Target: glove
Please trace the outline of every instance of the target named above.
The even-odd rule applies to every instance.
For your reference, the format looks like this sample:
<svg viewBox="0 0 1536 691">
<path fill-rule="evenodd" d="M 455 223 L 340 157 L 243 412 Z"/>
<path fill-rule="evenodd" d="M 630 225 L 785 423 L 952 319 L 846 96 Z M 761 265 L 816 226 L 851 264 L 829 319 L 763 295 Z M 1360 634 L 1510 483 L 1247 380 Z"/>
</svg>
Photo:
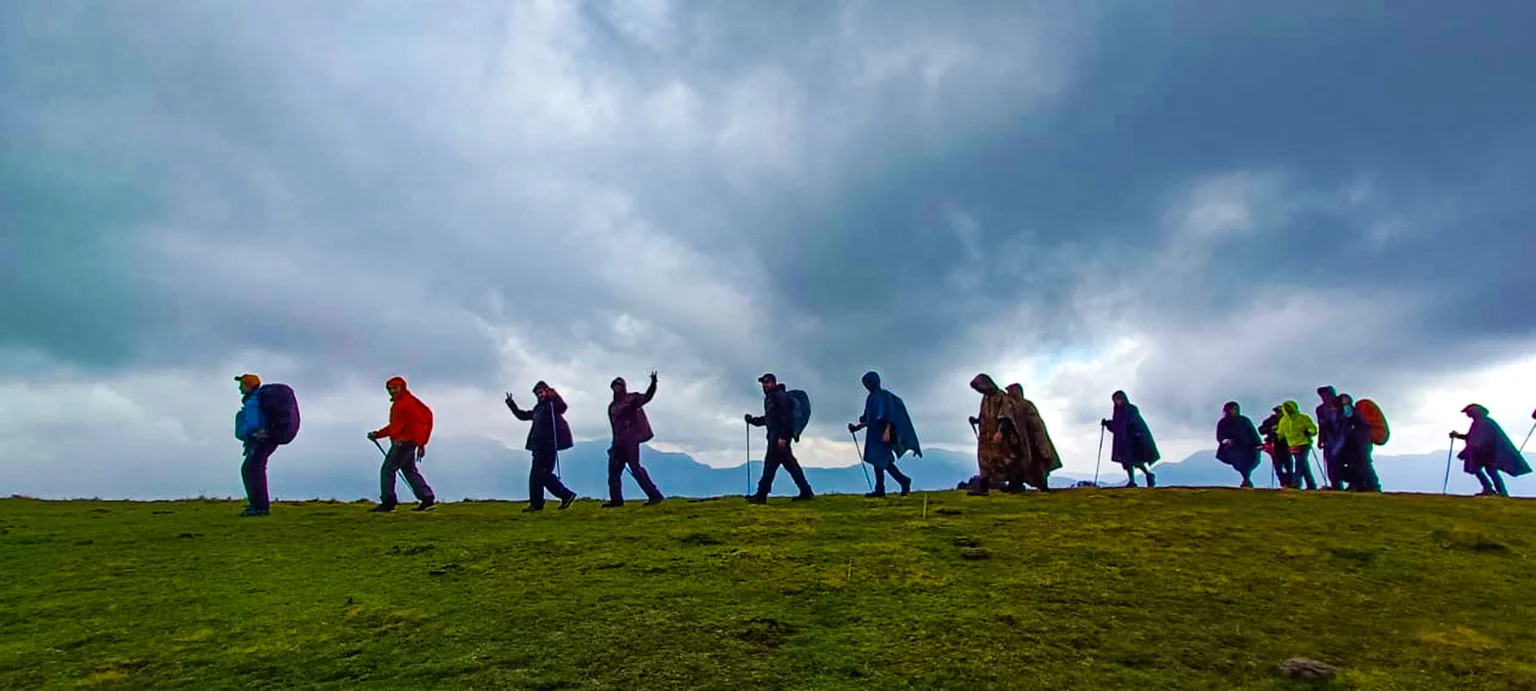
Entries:
<svg viewBox="0 0 1536 691">
<path fill-rule="evenodd" d="M 847 426 L 849 433 L 857 433 L 858 429 L 857 425 L 853 423 L 849 423 Z"/>
<path fill-rule="evenodd" d="M 366 435 L 369 440 L 375 440 L 378 438 L 376 432 L 370 431 Z"/>
</svg>

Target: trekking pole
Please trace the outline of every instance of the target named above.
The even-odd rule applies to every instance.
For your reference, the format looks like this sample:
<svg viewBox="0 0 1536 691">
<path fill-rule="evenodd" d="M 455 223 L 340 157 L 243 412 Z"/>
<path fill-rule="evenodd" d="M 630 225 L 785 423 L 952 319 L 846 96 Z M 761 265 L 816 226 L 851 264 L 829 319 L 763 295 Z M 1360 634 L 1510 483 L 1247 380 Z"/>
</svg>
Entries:
<svg viewBox="0 0 1536 691">
<path fill-rule="evenodd" d="M 1311 462 L 1315 462 L 1320 474 L 1324 480 L 1326 485 L 1331 488 L 1332 484 L 1326 464 L 1319 460 L 1315 448 L 1308 446 Z"/>
<path fill-rule="evenodd" d="M 1103 443 L 1105 438 L 1106 428 L 1101 425 L 1101 434 L 1099 442 L 1095 468 L 1094 485 L 1097 489 L 1099 479 L 1100 469 L 1102 458 Z"/>
<path fill-rule="evenodd" d="M 751 427 L 750 422 L 746 422 L 746 462 L 745 466 L 746 472 L 746 494 L 752 494 L 751 485 L 751 474 L 750 470 L 751 454 L 750 450 L 751 444 Z"/>
<path fill-rule="evenodd" d="M 1455 440 L 1453 437 L 1448 450 L 1445 474 L 1443 481 L 1442 494 L 1443 495 L 1447 494 L 1448 488 L 1448 483 L 1450 472 L 1452 457 L 1454 450 Z"/>
<path fill-rule="evenodd" d="M 866 485 L 873 493 L 873 486 L 869 477 L 868 470 L 865 466 L 866 462 L 864 456 L 857 439 L 856 433 L 850 432 L 860 460 L 860 466 L 866 479 Z"/>
<path fill-rule="evenodd" d="M 1533 433 L 1536 433 L 1536 424 L 1534 424 L 1522 443 L 1519 448 L 1519 453 L 1523 456 L 1523 450 L 1526 445 L 1529 441 Z"/>
<path fill-rule="evenodd" d="M 556 418 L 553 409 L 553 403 L 551 403 L 549 409 L 551 420 L 552 448 L 556 457 L 556 478 L 558 479 L 561 473 L 560 466 L 560 462 L 558 446 L 558 434 L 556 426 Z"/>
</svg>

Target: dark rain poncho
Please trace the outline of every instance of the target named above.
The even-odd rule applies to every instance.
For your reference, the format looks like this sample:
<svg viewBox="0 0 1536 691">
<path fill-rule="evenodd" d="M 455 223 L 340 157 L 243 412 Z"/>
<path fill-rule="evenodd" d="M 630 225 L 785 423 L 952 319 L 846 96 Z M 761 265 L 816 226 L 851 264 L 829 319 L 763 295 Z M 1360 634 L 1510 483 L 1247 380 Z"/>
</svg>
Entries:
<svg viewBox="0 0 1536 691">
<path fill-rule="evenodd" d="M 1251 419 L 1242 415 L 1224 417 L 1218 422 L 1216 437 L 1219 445 L 1216 454 L 1217 459 L 1246 475 L 1258 467 L 1261 461 L 1260 456 L 1263 442 Z M 1232 444 L 1220 444 L 1225 440 L 1230 440 Z"/>
<path fill-rule="evenodd" d="M 915 456 L 922 456 L 920 444 L 904 403 L 900 397 L 889 391 L 881 388 L 878 373 L 868 371 L 862 380 L 868 391 L 864 412 L 858 421 L 866 426 L 865 461 L 881 469 L 889 468 L 890 464 L 910 451 Z M 892 439 L 890 443 L 885 443 L 884 434 L 887 424 L 892 427 Z"/>
<path fill-rule="evenodd" d="M 1131 404 L 1128 399 L 1126 405 L 1115 407 L 1109 430 L 1113 434 L 1112 461 L 1128 468 L 1143 464 L 1150 465 L 1161 459 L 1154 439 L 1137 406 Z"/>
</svg>

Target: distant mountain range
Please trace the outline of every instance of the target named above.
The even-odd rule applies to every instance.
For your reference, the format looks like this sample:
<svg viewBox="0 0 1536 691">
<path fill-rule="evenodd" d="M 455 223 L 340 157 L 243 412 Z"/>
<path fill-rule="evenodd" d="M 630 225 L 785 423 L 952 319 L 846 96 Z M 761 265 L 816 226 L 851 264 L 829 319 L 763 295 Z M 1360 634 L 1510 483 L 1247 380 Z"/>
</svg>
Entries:
<svg viewBox="0 0 1536 691">
<path fill-rule="evenodd" d="M 442 500 L 481 499 L 527 500 L 528 453 L 510 450 L 491 440 L 459 438 L 434 441 L 432 454 L 421 467 Z M 705 497 L 746 494 L 761 475 L 762 463 L 718 469 L 697 462 L 686 454 L 661 452 L 644 446 L 642 461 L 665 494 L 674 497 Z M 278 461 L 272 465 L 273 493 L 286 498 L 377 498 L 377 475 L 370 473 L 311 472 L 304 467 Z M 1446 465 L 1444 455 L 1377 456 L 1376 468 L 1386 491 L 1440 493 Z M 975 455 L 932 449 L 922 458 L 905 458 L 899 465 L 914 481 L 914 490 L 951 490 L 976 473 Z M 1153 467 L 1161 487 L 1237 487 L 1240 477 L 1214 458 L 1214 451 L 1201 451 L 1179 462 L 1162 462 Z M 584 498 L 606 498 L 606 443 L 586 441 L 561 454 L 562 480 Z M 817 493 L 867 493 L 873 469 L 856 465 L 836 468 L 806 468 L 807 478 Z M 1458 459 L 1451 468 L 1449 492 L 1470 495 L 1480 489 L 1475 478 L 1462 472 Z M 1065 488 L 1093 479 L 1091 474 L 1056 472 L 1051 479 L 1052 487 Z M 1536 474 L 1509 481 L 1511 494 L 1536 497 Z M 1101 486 L 1124 485 L 1124 471 L 1106 461 L 1099 477 Z M 781 470 L 773 494 L 785 496 L 795 493 L 793 482 Z M 1272 478 L 1267 461 L 1253 477 L 1260 488 L 1269 488 Z M 628 473 L 624 480 L 626 499 L 644 498 Z M 404 501 L 410 497 L 402 481 L 399 490 Z M 900 489 L 890 482 L 888 492 Z M 436 459 L 454 459 L 450 464 Z"/>
</svg>

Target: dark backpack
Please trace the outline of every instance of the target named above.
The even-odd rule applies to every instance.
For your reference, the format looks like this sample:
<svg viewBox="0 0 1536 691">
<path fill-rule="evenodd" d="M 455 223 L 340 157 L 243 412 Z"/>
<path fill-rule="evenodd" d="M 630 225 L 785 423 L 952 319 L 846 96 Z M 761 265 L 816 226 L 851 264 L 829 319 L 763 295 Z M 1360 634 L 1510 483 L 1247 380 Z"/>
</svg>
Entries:
<svg viewBox="0 0 1536 691">
<path fill-rule="evenodd" d="M 257 402 L 265 422 L 264 429 L 272 440 L 281 445 L 285 445 L 293 441 L 299 429 L 300 417 L 298 405 L 292 388 L 284 384 L 266 384 L 256 389 Z"/>
<path fill-rule="evenodd" d="M 793 434 L 794 441 L 798 443 L 801 434 L 808 425 L 811 414 L 811 404 L 806 392 L 802 390 L 790 390 L 786 392 L 794 403 L 793 410 L 794 427 Z"/>
</svg>

